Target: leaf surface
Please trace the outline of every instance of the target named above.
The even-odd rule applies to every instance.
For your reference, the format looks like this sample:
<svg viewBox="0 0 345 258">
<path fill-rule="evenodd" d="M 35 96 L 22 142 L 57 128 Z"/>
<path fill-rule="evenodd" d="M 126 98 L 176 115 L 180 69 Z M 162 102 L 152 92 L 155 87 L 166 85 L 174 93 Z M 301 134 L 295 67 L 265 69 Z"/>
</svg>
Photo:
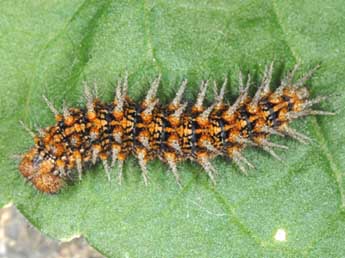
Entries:
<svg viewBox="0 0 345 258">
<path fill-rule="evenodd" d="M 0 204 L 13 203 L 40 231 L 60 239 L 67 239 L 80 234 L 84 235 L 90 244 L 108 257 L 345 257 L 345 205 L 344 159 L 345 153 L 344 79 L 345 51 L 345 7 L 340 0 L 329 1 L 181 1 L 23 1 L 0 1 L 0 100 Z M 219 172 L 217 187 L 213 187 L 200 167 L 187 161 L 179 166 L 184 187 L 180 190 L 165 165 L 158 161 L 150 162 L 150 185 L 145 187 L 136 161 L 132 157 L 125 164 L 125 183 L 120 187 L 114 181 L 109 185 L 101 165 L 89 170 L 81 182 L 66 188 L 61 194 L 49 196 L 38 193 L 20 177 L 13 155 L 24 153 L 32 144 L 32 140 L 18 124 L 21 119 L 32 128 L 49 126 L 55 121 L 41 97 L 44 93 L 60 108 L 64 100 L 71 106 L 82 106 L 83 82 L 97 83 L 102 100 L 112 100 L 116 79 L 123 77 L 126 70 L 129 74 L 129 94 L 135 101 L 144 96 L 152 79 L 160 73 L 164 76 L 159 95 L 163 103 L 173 98 L 179 82 L 186 77 L 190 82 L 185 99 L 194 99 L 201 79 L 210 78 L 220 81 L 227 73 L 231 80 L 227 96 L 232 101 L 237 93 L 237 75 L 239 70 L 250 71 L 258 82 L 266 64 L 276 59 L 275 86 L 284 72 L 297 62 L 302 61 L 302 74 L 319 62 L 322 66 L 310 83 L 312 96 L 333 94 L 331 102 L 320 105 L 325 110 L 338 111 L 335 117 L 309 118 L 292 125 L 315 140 L 311 145 L 302 145 L 290 139 L 273 139 L 289 146 L 289 150 L 279 153 L 285 158 L 282 163 L 255 149 L 246 150 L 245 154 L 257 167 L 247 178 L 231 162 L 220 159 L 213 161 Z M 286 231 L 286 241 L 275 241 L 277 229 Z"/>
</svg>

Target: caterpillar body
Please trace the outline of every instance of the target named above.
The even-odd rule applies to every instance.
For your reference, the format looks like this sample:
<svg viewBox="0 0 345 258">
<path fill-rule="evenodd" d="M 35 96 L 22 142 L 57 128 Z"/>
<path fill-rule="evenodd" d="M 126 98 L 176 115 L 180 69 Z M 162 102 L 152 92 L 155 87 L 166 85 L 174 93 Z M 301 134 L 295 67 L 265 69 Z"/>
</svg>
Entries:
<svg viewBox="0 0 345 258">
<path fill-rule="evenodd" d="M 86 108 L 64 108 L 61 114 L 45 96 L 48 106 L 55 116 L 56 124 L 41 130 L 39 134 L 34 136 L 35 145 L 23 156 L 19 169 L 22 175 L 30 181 L 39 191 L 47 193 L 57 193 L 71 177 L 77 177 L 81 180 L 84 171 L 88 165 L 102 161 L 107 176 L 110 181 L 111 169 L 117 162 L 118 166 L 118 179 L 121 184 L 124 160 L 130 155 L 134 155 L 138 160 L 144 182 L 148 184 L 148 175 L 147 162 L 156 158 L 166 163 L 180 186 L 180 179 L 177 167 L 179 162 L 189 159 L 201 165 L 214 184 L 217 172 L 210 161 L 217 156 L 229 157 L 239 168 L 242 172 L 246 173 L 246 168 L 254 166 L 242 155 L 242 150 L 248 146 L 260 147 L 274 157 L 280 159 L 273 149 L 288 147 L 268 141 L 269 135 L 289 136 L 303 143 L 307 143 L 311 139 L 288 126 L 290 122 L 298 118 L 310 115 L 331 115 L 335 113 L 312 109 L 313 105 L 327 98 L 323 96 L 310 99 L 306 83 L 318 67 L 311 70 L 298 79 L 293 80 L 298 64 L 282 79 L 280 85 L 274 91 L 270 89 L 273 67 L 273 61 L 265 70 L 261 83 L 253 97 L 249 96 L 250 75 L 244 85 L 241 72 L 239 78 L 240 95 L 231 106 L 223 101 L 227 82 L 226 78 L 219 92 L 214 82 L 215 96 L 214 103 L 207 107 L 203 107 L 208 81 L 202 81 L 196 102 L 190 105 L 182 100 L 187 81 L 183 81 L 172 102 L 167 105 L 160 104 L 156 95 L 160 80 L 160 76 L 154 80 L 145 98 L 138 105 L 127 96 L 127 77 L 118 83 L 114 100 L 110 103 L 105 103 L 94 97 L 89 89 L 85 86 Z"/>
</svg>

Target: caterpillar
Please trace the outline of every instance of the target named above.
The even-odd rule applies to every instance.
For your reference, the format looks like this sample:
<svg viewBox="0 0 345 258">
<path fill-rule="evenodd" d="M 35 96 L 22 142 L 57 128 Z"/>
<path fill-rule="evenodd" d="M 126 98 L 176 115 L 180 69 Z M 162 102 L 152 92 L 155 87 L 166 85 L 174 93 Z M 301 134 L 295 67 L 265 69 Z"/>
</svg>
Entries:
<svg viewBox="0 0 345 258">
<path fill-rule="evenodd" d="M 137 158 L 145 185 L 148 185 L 148 174 L 147 163 L 151 160 L 158 158 L 167 164 L 174 176 L 178 185 L 181 185 L 177 166 L 179 162 L 189 159 L 199 164 L 207 174 L 212 182 L 216 183 L 215 177 L 217 172 L 211 162 L 214 157 L 219 156 L 229 157 L 245 175 L 248 167 L 255 167 L 242 155 L 242 150 L 248 146 L 258 147 L 280 160 L 273 148 L 287 149 L 286 146 L 268 141 L 269 135 L 288 136 L 307 144 L 310 138 L 290 127 L 290 122 L 301 117 L 312 115 L 331 115 L 335 113 L 312 109 L 313 105 L 324 100 L 328 97 L 322 96 L 311 99 L 306 83 L 312 76 L 319 66 L 309 71 L 296 81 L 294 77 L 298 67 L 298 63 L 286 75 L 275 90 L 271 90 L 271 82 L 274 62 L 266 66 L 261 83 L 253 97 L 249 93 L 251 82 L 250 75 L 244 80 L 241 71 L 239 77 L 239 95 L 232 105 L 223 102 L 227 83 L 226 77 L 219 91 L 216 83 L 214 82 L 215 99 L 208 108 L 203 105 L 209 81 L 201 81 L 199 94 L 194 104 L 182 101 L 188 80 L 184 80 L 170 104 L 162 105 L 156 95 L 161 77 L 157 77 L 152 83 L 145 98 L 137 104 L 127 96 L 128 81 L 126 77 L 118 82 L 113 102 L 105 103 L 95 97 L 89 88 L 85 87 L 86 108 L 68 108 L 64 106 L 61 114 L 47 98 L 43 97 L 49 108 L 55 116 L 56 124 L 41 130 L 34 137 L 34 146 L 23 157 L 19 165 L 19 172 L 40 191 L 46 193 L 57 193 L 73 176 L 82 179 L 83 172 L 89 166 L 101 161 L 109 181 L 111 178 L 111 168 L 118 164 L 118 180 L 121 185 L 123 178 L 123 164 L 129 155 L 133 155 Z"/>
</svg>

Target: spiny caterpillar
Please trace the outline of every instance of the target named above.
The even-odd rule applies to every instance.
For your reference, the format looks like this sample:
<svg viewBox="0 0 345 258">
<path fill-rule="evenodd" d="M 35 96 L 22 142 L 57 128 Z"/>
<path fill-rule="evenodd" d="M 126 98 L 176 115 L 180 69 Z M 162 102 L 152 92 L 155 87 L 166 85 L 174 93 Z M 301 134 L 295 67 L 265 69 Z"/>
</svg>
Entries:
<svg viewBox="0 0 345 258">
<path fill-rule="evenodd" d="M 118 179 L 121 184 L 124 162 L 132 153 L 138 160 L 144 182 L 148 183 L 147 161 L 158 158 L 167 164 L 180 186 L 180 180 L 176 163 L 189 159 L 201 165 L 214 184 L 217 172 L 210 161 L 218 155 L 231 158 L 242 172 L 246 173 L 246 166 L 254 167 L 242 154 L 242 150 L 247 146 L 259 147 L 279 159 L 273 148 L 288 148 L 285 146 L 268 141 L 269 135 L 289 136 L 303 143 L 307 143 L 311 139 L 288 126 L 292 120 L 309 115 L 331 115 L 335 113 L 311 109 L 313 105 L 327 98 L 322 96 L 309 100 L 309 92 L 305 85 L 318 66 L 308 72 L 294 83 L 294 75 L 298 67 L 298 64 L 289 72 L 274 92 L 270 88 L 274 62 L 265 69 L 261 84 L 253 97 L 249 96 L 250 79 L 249 75 L 244 86 L 241 72 L 239 78 L 239 96 L 232 105 L 226 104 L 223 100 L 227 83 L 226 77 L 219 92 L 214 82 L 215 96 L 213 104 L 208 107 L 203 107 L 208 81 L 202 81 L 195 104 L 182 103 L 182 97 L 188 81 L 184 80 L 171 103 L 167 105 L 161 105 L 156 95 L 160 80 L 160 76 L 154 80 L 144 100 L 139 104 L 132 101 L 127 95 L 127 77 L 118 83 L 114 100 L 110 103 L 104 103 L 93 96 L 89 89 L 85 86 L 86 108 L 63 108 L 62 115 L 45 96 L 44 98 L 48 106 L 55 116 L 56 124 L 40 131 L 39 135 L 34 136 L 35 145 L 24 155 L 19 167 L 20 172 L 40 191 L 47 193 L 57 193 L 74 174 L 81 180 L 83 171 L 89 165 L 102 161 L 108 180 L 110 180 L 110 168 L 118 162 Z"/>
</svg>

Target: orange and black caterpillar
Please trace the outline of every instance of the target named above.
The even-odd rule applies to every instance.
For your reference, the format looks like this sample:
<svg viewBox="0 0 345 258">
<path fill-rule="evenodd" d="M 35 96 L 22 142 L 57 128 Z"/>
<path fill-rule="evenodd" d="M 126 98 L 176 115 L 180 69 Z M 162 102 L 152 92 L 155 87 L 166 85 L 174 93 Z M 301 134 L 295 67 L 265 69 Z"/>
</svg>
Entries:
<svg viewBox="0 0 345 258">
<path fill-rule="evenodd" d="M 123 163 L 129 155 L 134 154 L 139 162 L 145 185 L 148 181 L 147 161 L 158 158 L 167 164 L 174 175 L 178 184 L 180 184 L 177 163 L 184 160 L 189 159 L 200 164 L 213 182 L 215 181 L 216 170 L 209 161 L 219 155 L 231 158 L 245 174 L 247 166 L 253 166 L 242 154 L 242 150 L 248 145 L 262 148 L 273 156 L 279 159 L 273 148 L 285 148 L 287 147 L 268 141 L 269 135 L 289 136 L 306 144 L 309 138 L 288 126 L 292 120 L 309 115 L 329 115 L 334 113 L 311 109 L 313 105 L 325 99 L 325 97 L 310 98 L 305 84 L 317 67 L 311 70 L 296 81 L 293 80 L 298 65 L 282 80 L 279 87 L 273 92 L 270 88 L 273 67 L 273 63 L 266 67 L 261 84 L 253 97 L 249 97 L 250 76 L 244 86 L 241 73 L 239 79 L 240 95 L 231 106 L 223 102 L 226 84 L 226 78 L 219 93 L 215 83 L 215 101 L 207 108 L 203 107 L 208 81 L 203 81 L 195 104 L 189 105 L 181 100 L 188 81 L 183 81 L 172 102 L 167 105 L 161 105 L 156 97 L 160 76 L 154 80 L 144 100 L 138 104 L 127 97 L 127 78 L 118 84 L 113 103 L 104 103 L 94 97 L 86 86 L 85 93 L 87 101 L 86 108 L 64 108 L 62 114 L 44 97 L 51 111 L 55 114 L 56 125 L 40 130 L 39 135 L 34 137 L 35 145 L 24 156 L 19 167 L 20 172 L 39 190 L 46 193 L 57 193 L 69 178 L 77 175 L 81 179 L 84 168 L 101 160 L 104 166 L 106 174 L 110 181 L 110 168 L 117 162 L 119 167 L 118 178 L 121 183 Z"/>
</svg>

